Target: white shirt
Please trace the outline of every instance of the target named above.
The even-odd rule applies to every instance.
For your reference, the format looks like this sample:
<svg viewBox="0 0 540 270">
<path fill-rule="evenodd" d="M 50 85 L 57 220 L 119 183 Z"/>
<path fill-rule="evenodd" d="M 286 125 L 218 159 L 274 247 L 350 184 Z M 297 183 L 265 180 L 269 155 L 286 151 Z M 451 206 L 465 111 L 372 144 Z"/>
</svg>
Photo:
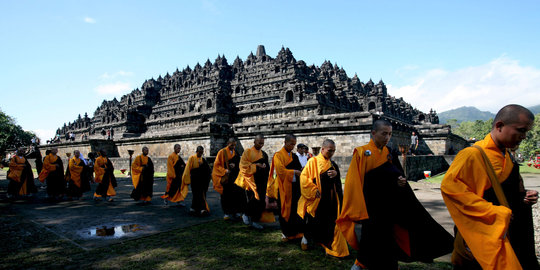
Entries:
<svg viewBox="0 0 540 270">
<path fill-rule="evenodd" d="M 306 165 L 308 160 L 308 156 L 306 155 L 301 155 L 300 153 L 296 152 L 297 157 L 298 156 L 300 163 L 303 169 Z"/>
</svg>

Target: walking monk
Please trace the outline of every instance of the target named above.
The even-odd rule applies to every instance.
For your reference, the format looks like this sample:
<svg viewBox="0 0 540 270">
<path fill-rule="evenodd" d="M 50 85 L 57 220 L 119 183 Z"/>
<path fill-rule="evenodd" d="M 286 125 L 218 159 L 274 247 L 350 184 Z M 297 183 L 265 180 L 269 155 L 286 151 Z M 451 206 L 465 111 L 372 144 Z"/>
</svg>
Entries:
<svg viewBox="0 0 540 270">
<path fill-rule="evenodd" d="M 258 223 L 263 216 L 266 206 L 265 198 L 269 172 L 268 156 L 265 152 L 261 150 L 264 145 L 264 136 L 260 135 L 257 135 L 254 140 L 254 147 L 245 150 L 240 160 L 240 171 L 235 183 L 235 184 L 245 190 L 247 203 L 245 206 L 245 213 L 242 217 L 245 224 L 257 229 L 263 229 L 262 225 Z"/>
<path fill-rule="evenodd" d="M 485 138 L 474 145 L 459 152 L 445 175 L 441 185 L 441 191 L 448 210 L 454 221 L 457 229 L 452 259 L 455 269 L 540 269 L 535 252 L 534 231 L 531 206 L 538 201 L 538 191 L 526 190 L 519 172 L 519 166 L 508 150 L 517 147 L 533 126 L 534 116 L 529 110 L 519 105 L 507 105 L 498 112 L 493 121 L 492 130 Z"/>
<path fill-rule="evenodd" d="M 300 177 L 302 166 L 297 155 L 292 153 L 296 143 L 296 136 L 289 134 L 285 136 L 284 145 L 281 150 L 274 154 L 270 168 L 270 173 L 268 178 L 267 193 L 268 198 L 279 200 L 280 206 L 280 211 L 279 220 L 282 233 L 282 241 L 285 242 L 289 240 L 302 238 L 304 230 L 304 222 L 297 212 L 298 201 L 301 195 L 300 188 Z M 274 179 L 274 170 L 276 176 Z"/>
<path fill-rule="evenodd" d="M 351 269 L 398 269 L 398 261 L 416 261 L 431 262 L 433 258 L 439 257 L 452 251 L 452 236 L 433 219 L 416 198 L 404 175 L 397 154 L 391 152 L 387 146 L 392 134 L 392 125 L 385 120 L 376 120 L 373 125 L 371 133 L 372 137 L 368 144 L 355 149 L 347 174 L 344 191 L 343 208 L 337 222 L 339 228 L 351 246 L 357 250 L 357 260 Z"/>
<path fill-rule="evenodd" d="M 343 199 L 343 193 L 339 168 L 336 163 L 331 160 L 331 158 L 335 152 L 335 142 L 326 138 L 323 143 L 321 149 L 321 153 L 317 156 L 309 159 L 300 177 L 300 185 L 302 195 L 298 203 L 298 214 L 306 220 L 306 225 L 305 234 L 302 239 L 301 246 L 303 250 L 307 250 L 307 245 L 309 241 L 320 244 L 325 248 L 326 254 L 337 257 L 344 257 L 349 255 L 347 243 L 341 232 L 337 227 L 335 222 L 341 210 Z"/>
<path fill-rule="evenodd" d="M 234 217 L 240 217 L 242 212 L 242 205 L 245 200 L 245 195 L 244 191 L 234 184 L 239 172 L 239 166 L 240 156 L 235 152 L 236 142 L 234 138 L 230 138 L 228 141 L 227 146 L 219 151 L 216 157 L 213 168 L 212 175 L 213 187 L 217 192 L 221 194 L 221 204 L 224 214 L 224 220 L 228 220 Z"/>
<path fill-rule="evenodd" d="M 136 157 L 132 165 L 132 181 L 134 188 L 131 194 L 131 198 L 132 198 L 136 201 L 141 201 L 140 204 L 150 204 L 152 197 L 153 193 L 154 173 L 154 166 L 152 160 L 148 157 L 149 149 L 146 147 L 142 147 L 142 154 Z"/>
<path fill-rule="evenodd" d="M 47 192 L 49 200 L 61 200 L 65 193 L 66 185 L 64 177 L 64 171 L 63 164 L 61 158 L 57 156 L 58 148 L 52 148 L 50 152 L 44 159 L 42 171 L 39 175 L 39 179 L 42 183 L 46 181 L 47 188 Z"/>
<path fill-rule="evenodd" d="M 185 206 L 183 202 L 188 193 L 188 187 L 182 185 L 182 176 L 186 165 L 182 158 L 179 155 L 181 148 L 180 144 L 174 144 L 174 152 L 170 154 L 167 160 L 167 173 L 166 177 L 167 181 L 167 185 L 165 194 L 160 197 L 164 199 L 165 204 L 168 204 L 170 202 L 177 203 L 178 205 Z M 182 187 L 186 187 L 183 190 Z"/>
<path fill-rule="evenodd" d="M 206 194 L 211 177 L 211 173 L 209 165 L 205 158 L 203 156 L 204 149 L 202 146 L 198 146 L 195 155 L 190 156 L 188 163 L 182 177 L 182 181 L 183 185 L 191 184 L 192 192 L 192 204 L 190 210 L 190 214 L 203 216 L 209 214 L 209 208 L 206 199 Z"/>
<path fill-rule="evenodd" d="M 83 178 L 86 176 L 82 174 L 86 166 L 84 162 L 81 158 L 80 151 L 78 150 L 74 150 L 73 157 L 69 160 L 68 165 L 68 169 L 66 175 L 66 180 L 68 180 L 68 184 L 67 193 L 68 199 L 72 199 L 74 197 L 80 199 L 83 195 L 84 190 L 83 189 L 83 182 L 88 180 Z"/>
<path fill-rule="evenodd" d="M 106 150 L 99 150 L 99 157 L 95 161 L 94 167 L 95 177 L 94 181 L 98 184 L 94 194 L 94 200 L 99 202 L 102 198 L 106 198 L 109 202 L 113 202 L 113 196 L 116 196 L 116 192 L 114 188 L 117 186 L 116 179 L 114 175 L 114 168 L 111 161 L 107 157 Z"/>
<path fill-rule="evenodd" d="M 8 198 L 13 197 L 30 195 L 33 193 L 37 193 L 37 189 L 34 183 L 34 178 L 31 166 L 28 161 L 24 156 L 25 148 L 19 148 L 16 154 L 11 159 L 9 163 L 9 171 L 7 177 L 10 180 L 8 186 L 7 194 Z"/>
</svg>

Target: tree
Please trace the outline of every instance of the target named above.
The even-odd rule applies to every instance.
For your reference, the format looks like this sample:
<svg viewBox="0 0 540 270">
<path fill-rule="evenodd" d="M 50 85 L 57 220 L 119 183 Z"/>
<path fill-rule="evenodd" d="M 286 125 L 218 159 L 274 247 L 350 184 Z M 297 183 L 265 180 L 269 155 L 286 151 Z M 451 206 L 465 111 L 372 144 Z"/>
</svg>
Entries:
<svg viewBox="0 0 540 270">
<path fill-rule="evenodd" d="M 493 119 L 490 119 L 485 121 L 481 120 L 471 121 L 465 121 L 457 124 L 457 120 L 448 120 L 452 125 L 452 129 L 455 134 L 460 136 L 466 139 L 472 139 L 481 140 L 491 131 L 492 127 Z"/>
<path fill-rule="evenodd" d="M 446 122 L 446 124 L 451 126 L 452 129 L 457 129 L 459 127 L 459 123 L 458 123 L 457 119 L 448 119 Z"/>
<path fill-rule="evenodd" d="M 522 141 L 518 150 L 524 157 L 528 157 L 535 153 L 536 151 L 540 151 L 540 113 L 535 115 L 535 118 L 533 126 L 530 132 L 528 132 L 527 137 L 526 139 Z"/>
<path fill-rule="evenodd" d="M 21 126 L 17 125 L 14 119 L 0 110 L 0 155 L 5 155 L 6 150 L 12 148 L 16 148 L 21 146 L 30 145 L 32 137 L 36 135 L 31 132 L 24 131 Z"/>
</svg>

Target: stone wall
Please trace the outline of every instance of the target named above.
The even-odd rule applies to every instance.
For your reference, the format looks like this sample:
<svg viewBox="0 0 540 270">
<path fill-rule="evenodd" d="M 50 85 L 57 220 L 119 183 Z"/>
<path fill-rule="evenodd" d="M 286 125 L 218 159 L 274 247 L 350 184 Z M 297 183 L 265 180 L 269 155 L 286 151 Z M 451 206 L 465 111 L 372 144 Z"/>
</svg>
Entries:
<svg viewBox="0 0 540 270">
<path fill-rule="evenodd" d="M 150 159 L 151 158 L 154 165 L 154 170 L 157 172 L 166 172 L 167 170 L 167 157 L 154 157 L 149 155 Z M 129 158 L 110 158 L 111 162 L 112 162 L 115 169 L 118 170 L 124 169 L 128 170 L 125 172 L 126 176 L 128 172 L 130 167 L 129 162 Z M 183 157 L 185 162 L 187 162 L 187 157 Z M 135 159 L 135 155 L 134 155 L 132 160 Z"/>
<path fill-rule="evenodd" d="M 432 154 L 437 155 L 454 155 L 461 150 L 469 146 L 468 142 L 462 138 L 453 134 L 449 134 L 444 136 L 426 136 L 421 138 L 421 144 L 425 144 Z"/>
<path fill-rule="evenodd" d="M 415 181 L 425 179 L 423 172 L 428 170 L 431 171 L 432 176 L 446 171 L 453 160 L 455 156 L 451 155 L 452 156 L 407 156 L 407 176 L 409 181 Z M 338 165 L 340 169 L 342 178 L 345 178 L 352 158 L 352 154 L 347 156 L 334 156 L 333 159 Z M 115 169 L 118 170 L 124 169 L 129 170 L 129 157 L 114 157 L 110 159 Z M 160 157 L 149 155 L 153 162 L 156 172 L 166 172 L 167 157 Z M 64 166 L 64 170 L 67 168 L 68 160 L 64 153 L 58 156 L 62 159 Z M 190 155 L 181 153 L 182 157 L 186 163 Z M 206 157 L 212 167 L 215 157 Z M 35 169 L 35 159 L 29 159 L 31 166 Z M 273 153 L 267 152 L 270 158 L 272 157 Z M 134 154 L 132 161 L 136 157 Z M 403 160 L 401 156 L 399 160 Z"/>
<path fill-rule="evenodd" d="M 209 138 L 198 138 L 196 139 L 175 139 L 160 141 L 153 140 L 128 142 L 122 143 L 118 143 L 118 152 L 122 158 L 129 157 L 128 150 L 134 150 L 134 156 L 142 154 L 142 147 L 145 146 L 149 148 L 149 156 L 160 157 L 167 157 L 173 152 L 173 148 L 175 144 L 181 144 L 181 156 L 185 156 L 188 157 L 195 154 L 197 146 L 202 146 L 204 149 L 204 156 L 210 156 L 210 146 L 211 142 Z"/>
<path fill-rule="evenodd" d="M 246 126 L 236 127 L 235 137 L 237 141 L 237 151 L 242 154 L 245 149 L 252 147 L 254 135 L 259 133 L 265 136 L 265 145 L 262 149 L 272 158 L 274 154 L 282 148 L 285 134 L 292 133 L 297 136 L 297 143 L 308 145 L 312 154 L 318 154 L 323 141 L 327 138 L 336 141 L 336 151 L 333 158 L 343 172 L 347 171 L 354 149 L 369 142 L 371 125 L 374 119 L 370 113 L 356 113 L 352 116 L 347 114 L 306 117 L 292 122 L 280 122 L 278 126 L 267 127 L 268 123 L 254 122 Z M 147 146 L 149 150 L 149 156 L 155 158 L 166 158 L 172 151 L 174 144 L 178 143 L 182 146 L 181 155 L 186 158 L 195 153 L 196 148 L 199 144 L 205 148 L 204 155 L 213 161 L 215 153 L 223 145 L 225 141 L 218 141 L 210 135 L 196 134 L 189 136 L 180 134 L 154 139 L 146 137 L 140 138 L 125 138 L 114 141 L 115 149 L 121 158 L 129 158 L 128 150 L 134 150 L 134 157 L 140 154 L 143 146 Z M 410 129 L 409 125 L 401 125 L 397 120 L 389 119 L 394 124 L 393 136 L 388 146 L 395 148 L 409 144 Z M 77 147 L 89 147 L 81 143 L 58 144 L 60 155 Z M 85 157 L 88 150 L 82 150 Z M 113 141 L 100 141 L 108 144 Z M 444 136 L 439 140 L 445 140 Z"/>
<path fill-rule="evenodd" d="M 406 172 L 408 180 L 415 181 L 425 179 L 424 171 L 431 171 L 431 175 L 433 176 L 446 171 L 449 167 L 448 159 L 443 156 L 423 155 L 425 156 L 407 156 L 406 161 Z M 402 163 L 403 157 L 400 157 Z"/>
<path fill-rule="evenodd" d="M 87 157 L 89 152 L 96 152 L 102 149 L 106 150 L 107 154 L 110 156 L 118 156 L 117 148 L 114 142 L 110 140 L 90 140 L 86 141 L 76 141 L 53 145 L 47 145 L 40 148 L 41 155 L 45 157 L 45 151 L 54 147 L 58 148 L 58 155 L 62 157 L 66 157 L 66 153 L 70 153 L 72 154 L 74 150 L 79 150 L 83 156 Z"/>
</svg>

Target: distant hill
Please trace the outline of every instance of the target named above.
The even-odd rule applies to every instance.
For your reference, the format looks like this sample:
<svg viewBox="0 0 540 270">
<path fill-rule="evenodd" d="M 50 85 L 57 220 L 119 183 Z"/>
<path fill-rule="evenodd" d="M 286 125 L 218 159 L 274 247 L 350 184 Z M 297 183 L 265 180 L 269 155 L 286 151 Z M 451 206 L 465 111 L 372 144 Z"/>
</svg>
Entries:
<svg viewBox="0 0 540 270">
<path fill-rule="evenodd" d="M 535 106 L 530 107 L 527 109 L 531 110 L 532 113 L 536 115 L 536 114 L 540 113 L 540 105 L 537 105 Z"/>
<path fill-rule="evenodd" d="M 456 119 L 460 123 L 464 121 L 470 121 L 483 120 L 483 121 L 494 118 L 495 114 L 488 111 L 481 111 L 474 107 L 470 107 L 464 106 L 462 107 L 438 113 L 440 123 L 444 124 L 450 119 Z M 536 115 L 536 114 L 540 113 L 540 105 L 536 105 L 528 108 L 532 113 Z"/>
<path fill-rule="evenodd" d="M 447 120 L 452 119 L 456 119 L 459 123 L 465 121 L 471 121 L 482 120 L 484 121 L 495 117 L 495 114 L 488 111 L 481 111 L 474 107 L 470 107 L 464 106 L 462 107 L 438 113 L 440 123 L 445 124 Z"/>
</svg>

